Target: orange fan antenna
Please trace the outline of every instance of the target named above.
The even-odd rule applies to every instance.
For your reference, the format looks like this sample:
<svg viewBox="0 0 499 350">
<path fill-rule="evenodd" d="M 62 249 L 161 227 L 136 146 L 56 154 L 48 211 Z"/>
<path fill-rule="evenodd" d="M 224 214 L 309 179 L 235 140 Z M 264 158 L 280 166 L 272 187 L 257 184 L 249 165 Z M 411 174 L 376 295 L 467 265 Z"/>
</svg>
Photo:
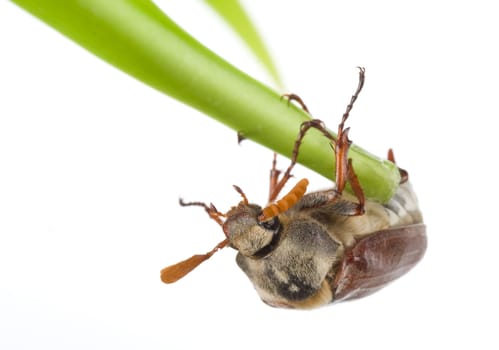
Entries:
<svg viewBox="0 0 499 350">
<path fill-rule="evenodd" d="M 168 284 L 173 283 L 180 279 L 189 273 L 203 262 L 209 259 L 214 253 L 228 245 L 230 239 L 226 239 L 215 246 L 210 252 L 205 254 L 195 255 L 190 258 L 165 268 L 161 272 L 161 279 L 163 282 Z"/>
<path fill-rule="evenodd" d="M 293 189 L 281 199 L 276 202 L 271 204 L 264 208 L 262 214 L 257 218 L 261 221 L 265 221 L 270 219 L 286 211 L 293 206 L 302 198 L 306 191 L 307 187 L 309 183 L 307 179 L 301 179 L 293 188 Z"/>
</svg>

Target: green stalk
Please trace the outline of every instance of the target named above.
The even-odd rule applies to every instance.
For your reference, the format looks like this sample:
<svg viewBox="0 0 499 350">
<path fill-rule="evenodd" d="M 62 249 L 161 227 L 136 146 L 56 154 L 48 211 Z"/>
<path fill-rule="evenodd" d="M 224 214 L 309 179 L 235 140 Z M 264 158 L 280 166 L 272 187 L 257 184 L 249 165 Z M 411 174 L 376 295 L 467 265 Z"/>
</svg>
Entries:
<svg viewBox="0 0 499 350">
<path fill-rule="evenodd" d="M 309 118 L 303 111 L 281 99 L 279 94 L 240 71 L 209 50 L 184 31 L 149 0 L 39 0 L 11 0 L 101 58 L 147 84 L 182 102 L 199 110 L 239 132 L 247 138 L 289 157 L 301 123 Z M 392 163 L 378 159 L 358 147 L 352 147 L 350 154 L 359 179 L 367 197 L 383 202 L 392 197 L 398 187 L 399 175 L 397 168 Z M 326 139 L 315 131 L 306 137 L 298 162 L 333 180 L 334 165 L 331 147 Z"/>
</svg>

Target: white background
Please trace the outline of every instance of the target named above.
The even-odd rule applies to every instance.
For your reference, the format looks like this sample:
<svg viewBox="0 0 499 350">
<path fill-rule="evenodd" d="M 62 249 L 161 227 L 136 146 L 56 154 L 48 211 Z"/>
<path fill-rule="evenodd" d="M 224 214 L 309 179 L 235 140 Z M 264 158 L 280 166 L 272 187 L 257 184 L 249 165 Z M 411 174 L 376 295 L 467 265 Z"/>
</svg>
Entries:
<svg viewBox="0 0 499 350">
<path fill-rule="evenodd" d="M 367 67 L 367 84 L 350 118 L 352 140 L 381 157 L 393 146 L 400 165 L 409 170 L 428 226 L 429 246 L 425 259 L 410 273 L 381 292 L 365 299 L 312 311 L 275 310 L 261 303 L 250 283 L 234 262 L 235 252 L 226 248 L 175 286 L 161 284 L 159 269 L 197 253 L 203 253 L 224 238 L 221 231 L 200 208 L 179 208 L 178 197 L 213 202 L 223 211 L 240 199 L 230 185 L 239 184 L 253 201 L 265 203 L 271 152 L 248 141 L 238 147 L 234 132 L 201 114 L 145 86 L 98 59 L 8 1 L 0 1 L 0 349 L 183 349 L 206 348 L 230 349 L 314 348 L 355 349 L 497 348 L 498 302 L 497 270 L 498 264 L 497 181 L 498 62 L 497 39 L 499 28 L 494 1 L 420 1 L 412 3 L 397 1 L 277 1 L 245 2 L 269 44 L 286 83 L 286 89 L 301 94 L 315 116 L 335 127 L 357 82 L 356 65 Z M 209 9 L 199 2 L 161 1 L 161 6 L 188 31 L 238 67 L 261 80 L 269 81 L 256 61 Z M 328 187 L 328 182 L 299 167 L 296 177 L 310 176 L 313 188 Z"/>
</svg>

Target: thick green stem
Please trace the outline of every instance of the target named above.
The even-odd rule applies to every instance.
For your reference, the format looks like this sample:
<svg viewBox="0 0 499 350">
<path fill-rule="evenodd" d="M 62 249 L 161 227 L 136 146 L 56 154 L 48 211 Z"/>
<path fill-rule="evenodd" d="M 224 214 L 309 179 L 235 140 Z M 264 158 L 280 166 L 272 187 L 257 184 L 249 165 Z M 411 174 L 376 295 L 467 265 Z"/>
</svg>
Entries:
<svg viewBox="0 0 499 350">
<path fill-rule="evenodd" d="M 301 123 L 309 117 L 304 112 L 280 98 L 279 94 L 240 71 L 206 48 L 184 31 L 149 0 L 66 0 L 62 3 L 58 0 L 12 0 L 17 4 L 98 56 L 145 83 L 184 103 L 193 107 L 216 119 L 250 139 L 289 157 Z M 390 162 L 381 160 L 357 147 L 352 147 L 350 153 L 357 174 L 367 197 L 385 202 L 394 194 L 399 182 L 399 170 Z M 332 179 L 334 166 L 331 147 L 326 139 L 313 131 L 306 139 L 301 150 L 298 162 Z"/>
</svg>

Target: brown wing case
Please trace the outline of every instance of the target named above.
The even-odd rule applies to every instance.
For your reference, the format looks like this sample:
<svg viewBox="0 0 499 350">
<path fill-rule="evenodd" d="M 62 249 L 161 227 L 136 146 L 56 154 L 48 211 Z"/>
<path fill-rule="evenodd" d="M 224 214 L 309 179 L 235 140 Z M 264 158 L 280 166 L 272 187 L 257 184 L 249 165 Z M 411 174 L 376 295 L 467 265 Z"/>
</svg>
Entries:
<svg viewBox="0 0 499 350">
<path fill-rule="evenodd" d="M 427 246 L 426 229 L 425 224 L 415 224 L 406 226 L 396 227 L 385 230 L 378 231 L 360 240 L 351 248 L 345 252 L 344 258 L 333 282 L 334 302 L 360 298 L 372 294 L 407 272 L 422 259 Z"/>
</svg>

